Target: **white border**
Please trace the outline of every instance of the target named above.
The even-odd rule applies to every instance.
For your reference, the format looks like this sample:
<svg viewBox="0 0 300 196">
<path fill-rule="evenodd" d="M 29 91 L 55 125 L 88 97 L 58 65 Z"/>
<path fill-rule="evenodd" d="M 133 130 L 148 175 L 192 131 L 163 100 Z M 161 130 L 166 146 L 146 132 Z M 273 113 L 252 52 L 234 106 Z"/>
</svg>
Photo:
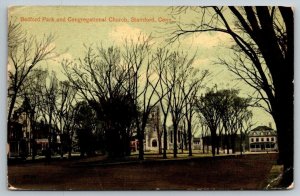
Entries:
<svg viewBox="0 0 300 196">
<path fill-rule="evenodd" d="M 283 194 L 294 195 L 300 195 L 300 189 L 298 185 L 300 176 L 299 173 L 299 156 L 300 146 L 298 141 L 300 141 L 300 135 L 298 131 L 300 127 L 299 114 L 299 82 L 297 78 L 300 77 L 299 54 L 299 16 L 298 9 L 300 5 L 300 0 L 281 0 L 280 2 L 277 0 L 252 0 L 248 1 L 242 0 L 184 0 L 154 0 L 150 1 L 134 0 L 129 1 L 121 0 L 83 0 L 85 1 L 76 0 L 0 0 L 0 81 L 0 195 L 11 195 L 13 196 L 22 194 L 22 196 L 33 195 L 70 195 L 74 196 L 83 194 L 88 195 L 116 195 L 123 194 L 133 196 L 142 194 L 145 195 L 179 195 L 183 194 L 196 195 L 217 195 L 221 194 L 225 196 L 237 195 L 242 193 L 244 195 L 267 195 L 278 196 Z M 278 5 L 293 6 L 295 9 L 295 108 L 295 153 L 295 189 L 288 191 L 206 191 L 165 191 L 161 192 L 149 191 L 122 191 L 100 191 L 96 192 L 92 191 L 76 192 L 72 191 L 68 192 L 62 191 L 7 191 L 7 175 L 6 150 L 6 117 L 7 113 L 6 104 L 7 81 L 6 83 L 7 70 L 6 66 L 7 58 L 7 7 L 13 5 L 146 5 L 199 5 L 199 4 L 204 5 Z"/>
</svg>

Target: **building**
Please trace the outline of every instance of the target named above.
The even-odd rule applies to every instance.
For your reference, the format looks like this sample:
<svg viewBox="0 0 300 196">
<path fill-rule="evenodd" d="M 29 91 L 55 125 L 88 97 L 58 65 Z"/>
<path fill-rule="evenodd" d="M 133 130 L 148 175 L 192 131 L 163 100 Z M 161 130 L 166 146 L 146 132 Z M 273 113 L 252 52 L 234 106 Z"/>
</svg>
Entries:
<svg viewBox="0 0 300 196">
<path fill-rule="evenodd" d="M 25 158 L 30 152 L 30 148 L 31 128 L 31 123 L 28 112 L 25 107 L 22 106 L 17 110 L 14 113 L 12 120 L 9 121 L 8 126 L 8 153 L 8 157 L 21 157 Z"/>
<path fill-rule="evenodd" d="M 258 126 L 249 132 L 249 148 L 250 152 L 260 152 L 277 151 L 278 147 L 277 142 L 277 132 L 271 128 L 267 126 Z"/>
<path fill-rule="evenodd" d="M 148 121 L 145 129 L 145 133 L 144 150 L 147 151 L 154 151 L 158 152 L 159 150 L 160 144 L 161 146 L 161 150 L 165 149 L 163 139 L 164 141 L 163 132 L 163 128 L 160 116 L 160 108 L 159 106 L 155 106 L 152 110 L 149 115 Z M 187 134 L 184 133 L 183 125 L 179 125 L 178 130 L 177 141 L 177 145 L 178 149 L 187 149 L 187 144 L 183 141 L 187 141 Z M 167 135 L 167 144 L 166 148 L 169 150 L 173 150 L 174 146 L 173 142 L 174 138 L 173 126 L 169 126 L 168 128 Z M 192 148 L 196 147 L 196 149 L 200 149 L 201 145 L 200 144 L 200 139 L 196 140 L 197 144 L 192 143 Z M 131 145 L 134 146 L 134 144 Z"/>
<path fill-rule="evenodd" d="M 162 131 L 163 129 L 161 123 L 160 114 L 160 110 L 159 106 L 155 106 L 152 110 L 149 115 L 147 124 L 145 128 L 145 133 L 144 150 L 147 151 L 158 151 L 159 149 L 159 139 L 161 142 L 161 149 L 163 149 L 163 140 Z"/>
<path fill-rule="evenodd" d="M 183 126 L 179 125 L 178 127 L 177 134 L 177 148 L 180 149 L 187 149 L 187 142 L 189 141 L 184 142 L 184 139 L 188 139 L 186 138 L 187 134 L 184 133 Z M 168 145 L 168 149 L 173 150 L 174 148 L 174 131 L 173 126 L 170 126 L 168 129 L 167 135 L 168 135 L 167 141 Z"/>
<path fill-rule="evenodd" d="M 164 149 L 164 143 L 163 128 L 160 115 L 160 108 L 159 106 L 155 106 L 150 113 L 148 119 L 145 129 L 144 136 L 144 151 L 147 152 L 159 152 L 159 148 Z M 187 150 L 188 140 L 187 135 L 188 134 L 184 133 L 184 129 L 182 125 L 178 125 L 177 140 L 177 148 L 182 150 L 183 149 Z M 167 129 L 167 144 L 166 149 L 169 150 L 173 150 L 174 146 L 174 135 L 173 126 L 169 126 Z M 202 148 L 202 138 L 194 138 L 193 136 L 192 141 L 192 149 L 197 150 L 203 149 Z M 138 151 L 138 140 L 137 135 L 133 136 L 131 141 L 130 144 L 131 151 L 134 152 Z"/>
<path fill-rule="evenodd" d="M 31 155 L 42 155 L 49 146 L 49 142 L 50 140 L 53 149 L 59 148 L 56 146 L 60 146 L 60 140 L 57 126 L 50 126 L 49 124 L 45 124 L 43 121 L 39 122 L 34 122 L 33 117 L 34 112 L 30 106 L 29 101 L 26 97 L 22 105 L 14 111 L 12 119 L 8 122 L 7 147 L 8 148 L 7 153 L 8 158 L 19 157 L 24 159 Z"/>
<path fill-rule="evenodd" d="M 192 144 L 192 148 L 195 150 L 201 150 L 202 148 L 202 138 L 198 137 L 200 138 L 194 137 L 193 140 Z"/>
</svg>

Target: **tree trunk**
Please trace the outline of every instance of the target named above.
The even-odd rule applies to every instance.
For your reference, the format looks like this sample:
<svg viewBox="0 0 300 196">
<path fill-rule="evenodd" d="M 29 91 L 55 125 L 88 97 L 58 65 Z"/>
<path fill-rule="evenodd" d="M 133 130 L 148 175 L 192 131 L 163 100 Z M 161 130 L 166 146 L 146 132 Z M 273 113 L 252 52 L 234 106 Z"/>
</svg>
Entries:
<svg viewBox="0 0 300 196">
<path fill-rule="evenodd" d="M 188 133 L 187 135 L 186 130 L 183 135 L 183 145 L 184 143 L 183 147 L 184 145 L 184 150 L 188 150 L 188 135 L 187 137 Z"/>
<path fill-rule="evenodd" d="M 236 150 L 235 151 L 235 146 L 236 134 L 232 133 L 234 134 L 231 134 L 231 144 L 232 154 L 235 154 Z"/>
<path fill-rule="evenodd" d="M 158 138 L 158 142 L 159 152 L 158 152 L 160 156 L 162 153 L 162 147 L 161 138 Z"/>
<path fill-rule="evenodd" d="M 216 136 L 216 142 L 217 154 L 219 154 L 220 138 L 221 137 Z"/>
<path fill-rule="evenodd" d="M 160 122 L 158 119 L 156 123 L 157 127 L 156 126 L 157 131 L 158 145 L 158 154 L 161 155 L 162 153 L 162 143 L 161 138 L 162 140 L 162 134 L 160 128 Z"/>
<path fill-rule="evenodd" d="M 270 20 L 268 16 L 268 10 L 264 7 L 257 7 L 257 13 L 261 23 L 262 23 L 262 31 L 257 31 L 257 35 L 255 35 L 254 39 L 259 47 L 265 61 L 271 73 L 275 91 L 274 100 L 269 98 L 272 108 L 272 113 L 277 129 L 279 153 L 279 162 L 283 163 L 284 167 L 284 173 L 282 183 L 285 187 L 290 185 L 293 181 L 293 170 L 294 166 L 293 162 L 294 150 L 294 143 L 293 122 L 294 116 L 293 112 L 294 92 L 294 85 L 293 87 L 294 79 L 294 14 L 291 7 L 279 7 L 284 23 L 286 29 L 287 45 L 286 44 L 287 49 L 286 54 L 283 54 L 279 47 L 275 33 L 272 25 L 274 21 Z"/>
<path fill-rule="evenodd" d="M 139 160 L 144 160 L 144 136 L 143 132 L 139 127 L 138 129 L 138 133 L 139 149 Z"/>
<path fill-rule="evenodd" d="M 215 157 L 216 151 L 215 153 L 216 143 L 216 138 L 217 140 L 216 135 L 216 130 L 212 130 L 214 131 L 211 131 L 211 137 L 212 151 L 212 156 Z"/>
<path fill-rule="evenodd" d="M 209 152 L 209 145 L 206 145 L 206 150 L 208 154 Z"/>
<path fill-rule="evenodd" d="M 175 123 L 173 123 L 173 127 L 174 131 L 173 129 L 174 137 L 174 139 L 173 143 L 174 141 L 173 145 L 174 149 L 173 150 L 173 157 L 176 158 L 177 156 L 178 151 L 177 153 L 178 149 L 177 148 L 177 124 Z"/>
<path fill-rule="evenodd" d="M 72 157 L 72 153 L 71 155 L 72 151 L 72 148 L 69 146 L 68 158 L 71 158 Z"/>
<path fill-rule="evenodd" d="M 283 164 L 284 166 L 284 171 L 281 185 L 285 187 L 290 186 L 293 181 L 294 159 L 293 160 L 294 152 L 294 143 L 293 122 L 293 114 L 292 110 L 288 111 L 289 106 L 288 108 L 289 102 L 285 102 L 288 104 L 282 106 L 280 105 L 278 109 L 278 115 L 275 115 L 275 123 L 276 123 L 278 138 L 277 136 L 278 141 L 279 155 L 279 161 L 278 159 L 279 164 Z"/>
<path fill-rule="evenodd" d="M 168 146 L 167 141 L 167 129 L 166 124 L 164 121 L 163 130 L 164 128 L 163 133 L 163 141 L 164 145 L 163 152 L 163 158 L 166 159 L 167 157 L 166 153 L 167 149 L 167 144 Z"/>
<path fill-rule="evenodd" d="M 231 153 L 230 152 L 230 149 L 229 151 L 230 147 L 229 142 L 229 137 L 227 132 L 225 133 L 226 135 L 225 134 L 225 139 L 227 154 Z"/>
<path fill-rule="evenodd" d="M 202 150 L 204 155 L 205 153 L 205 148 L 204 141 L 204 137 L 202 133 Z"/>
<path fill-rule="evenodd" d="M 240 155 L 244 154 L 243 153 L 243 142 L 244 138 L 242 132 L 240 135 Z"/>
<path fill-rule="evenodd" d="M 18 92 L 15 92 L 12 97 L 12 98 L 9 108 L 8 117 L 8 121 L 11 119 L 12 115 L 12 114 L 16 100 L 17 96 L 16 93 Z"/>
<path fill-rule="evenodd" d="M 130 141 L 130 136 L 128 135 L 123 136 L 126 138 L 124 142 L 125 156 L 130 156 L 131 152 Z M 125 133 L 126 133 L 125 129 L 124 132 Z"/>
<path fill-rule="evenodd" d="M 69 139 L 68 144 L 68 158 L 71 158 L 72 154 L 71 155 L 72 151 L 72 136 L 69 132 L 68 137 L 68 141 Z"/>
<path fill-rule="evenodd" d="M 192 156 L 192 131 L 191 128 L 192 130 L 191 123 L 191 122 L 188 122 L 188 144 L 189 156 Z"/>
</svg>

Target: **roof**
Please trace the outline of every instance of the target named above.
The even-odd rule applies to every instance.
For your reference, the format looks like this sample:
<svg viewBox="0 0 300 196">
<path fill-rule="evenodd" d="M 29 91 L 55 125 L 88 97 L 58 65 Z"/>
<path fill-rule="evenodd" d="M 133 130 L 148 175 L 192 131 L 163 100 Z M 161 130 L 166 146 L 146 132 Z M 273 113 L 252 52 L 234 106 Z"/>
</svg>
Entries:
<svg viewBox="0 0 300 196">
<path fill-rule="evenodd" d="M 276 136 L 277 134 L 276 130 L 273 130 L 272 128 L 265 126 L 259 126 L 255 128 L 249 132 L 249 136 Z"/>
<path fill-rule="evenodd" d="M 200 142 L 200 138 L 195 138 L 197 137 L 193 138 L 193 142 Z"/>
</svg>

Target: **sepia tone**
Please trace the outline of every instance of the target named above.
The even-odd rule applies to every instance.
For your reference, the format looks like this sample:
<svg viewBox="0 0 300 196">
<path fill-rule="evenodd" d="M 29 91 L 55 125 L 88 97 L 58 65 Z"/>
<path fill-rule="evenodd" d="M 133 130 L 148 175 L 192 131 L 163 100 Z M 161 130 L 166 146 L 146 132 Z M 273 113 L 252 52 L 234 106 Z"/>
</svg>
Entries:
<svg viewBox="0 0 300 196">
<path fill-rule="evenodd" d="M 8 189 L 13 190 L 232 190 L 291 189 L 294 185 L 294 134 L 293 129 L 294 15 L 291 7 L 219 7 L 215 6 L 201 7 L 127 7 L 15 6 L 8 9 L 8 80 L 7 131 Z"/>
</svg>

